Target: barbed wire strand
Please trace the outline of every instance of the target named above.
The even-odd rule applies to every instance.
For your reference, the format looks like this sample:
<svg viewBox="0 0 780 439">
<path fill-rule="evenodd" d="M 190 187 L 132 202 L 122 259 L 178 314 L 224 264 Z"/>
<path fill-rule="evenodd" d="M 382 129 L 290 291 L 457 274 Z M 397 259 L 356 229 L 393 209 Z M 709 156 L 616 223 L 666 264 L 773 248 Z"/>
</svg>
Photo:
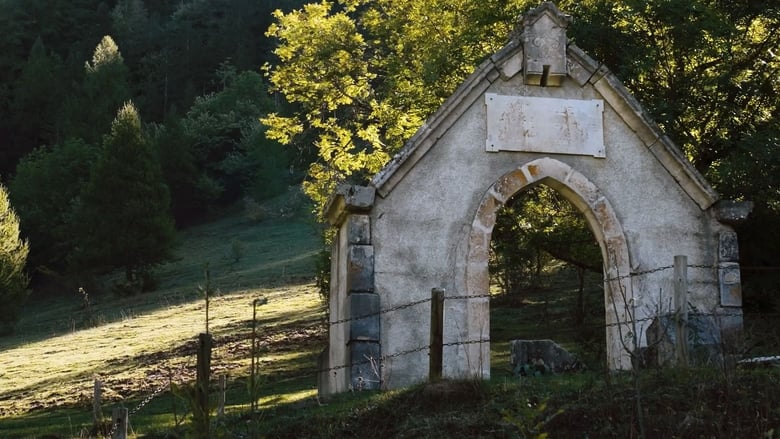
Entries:
<svg viewBox="0 0 780 439">
<path fill-rule="evenodd" d="M 415 353 L 430 350 L 431 345 L 426 345 L 397 352 L 392 354 L 382 355 L 377 358 L 368 358 L 362 361 L 329 367 L 324 369 L 314 369 L 286 379 L 309 377 L 320 374 L 334 372 L 351 367 L 372 364 Z M 341 324 L 377 316 L 409 308 L 426 303 L 431 302 L 433 298 L 426 298 L 370 313 L 328 322 L 329 326 Z M 645 276 L 675 268 L 674 265 L 666 265 L 651 269 L 639 271 L 633 271 L 627 274 L 604 279 L 605 283 L 636 277 Z M 170 386 L 170 382 L 158 387 L 148 395 L 132 410 L 128 412 L 128 417 L 135 415 Z M 656 320 L 660 316 L 651 316 L 637 319 L 628 319 L 624 322 L 606 323 L 602 325 L 588 325 L 590 329 L 604 329 L 617 326 L 628 325 Z M 465 300 L 490 299 L 494 295 L 488 294 L 445 296 L 442 300 Z M 745 317 L 745 313 L 741 312 L 727 313 L 711 313 L 689 312 L 689 315 L 720 317 Z M 282 301 L 299 299 L 300 297 L 313 295 L 309 292 L 286 295 L 281 292 L 272 294 L 276 300 Z M 443 343 L 441 347 L 447 347 L 486 343 L 490 343 L 490 339 L 473 340 Z M 716 270 L 722 268 L 718 265 L 696 264 L 686 264 L 687 268 Z M 116 420 L 112 420 L 112 429 L 108 437 L 113 435 L 117 426 Z M 572 330 L 582 330 L 581 326 Z M 182 365 L 181 370 L 186 366 Z"/>
</svg>

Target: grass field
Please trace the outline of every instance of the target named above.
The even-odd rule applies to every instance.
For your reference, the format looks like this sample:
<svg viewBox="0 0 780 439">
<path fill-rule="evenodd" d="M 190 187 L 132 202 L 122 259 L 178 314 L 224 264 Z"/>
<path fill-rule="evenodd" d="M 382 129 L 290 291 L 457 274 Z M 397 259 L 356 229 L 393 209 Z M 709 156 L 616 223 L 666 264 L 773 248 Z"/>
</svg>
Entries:
<svg viewBox="0 0 780 439">
<path fill-rule="evenodd" d="M 232 387 L 241 388 L 248 369 L 253 299 L 267 297 L 268 303 L 258 308 L 263 371 L 270 392 L 294 370 L 299 375 L 291 395 L 266 398 L 280 400 L 309 397 L 314 394 L 314 375 L 303 373 L 315 366 L 315 357 L 324 346 L 325 334 L 321 299 L 312 282 L 315 258 L 320 249 L 318 230 L 303 217 L 273 216 L 264 221 L 250 221 L 239 208 L 216 221 L 189 228 L 181 234 L 176 259 L 156 269 L 162 283 L 156 291 L 130 296 L 111 291 L 112 276 L 103 280 L 102 291 L 90 291 L 90 305 L 87 309 L 77 289 L 49 297 L 31 297 L 14 336 L 0 338 L 0 437 L 33 437 L 46 433 L 78 438 L 91 423 L 91 404 L 94 379 L 102 379 L 105 412 L 118 404 L 134 409 L 146 396 L 171 382 L 182 383 L 194 380 L 196 335 L 205 331 L 205 301 L 201 289 L 206 284 L 205 269 L 209 271 L 209 286 L 216 292 L 210 302 L 210 331 L 215 339 L 212 363 L 213 375 L 229 374 Z M 138 434 L 172 425 L 172 404 L 179 402 L 167 392 L 137 413 L 133 422 Z M 246 395 L 233 403 L 248 403 Z"/>
</svg>

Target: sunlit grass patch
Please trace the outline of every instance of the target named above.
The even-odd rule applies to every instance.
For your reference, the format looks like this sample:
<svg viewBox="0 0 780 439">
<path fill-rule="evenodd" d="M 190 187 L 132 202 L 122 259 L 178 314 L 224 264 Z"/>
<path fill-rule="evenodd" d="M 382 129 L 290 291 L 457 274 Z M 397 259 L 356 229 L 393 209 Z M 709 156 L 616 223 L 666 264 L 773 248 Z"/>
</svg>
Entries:
<svg viewBox="0 0 780 439">
<path fill-rule="evenodd" d="M 90 291 L 91 305 L 89 311 L 95 319 L 87 326 L 81 324 L 86 312 L 77 292 L 63 292 L 61 296 L 36 298 L 21 318 L 18 334 L 0 339 L 0 422 L 3 426 L 3 437 L 29 437 L 49 432 L 78 438 L 80 426 L 90 423 L 93 386 L 96 378 L 103 380 L 103 405 L 105 415 L 115 406 L 137 407 L 148 395 L 163 387 L 163 392 L 135 415 L 131 423 L 163 427 L 173 425 L 172 402 L 177 399 L 166 390 L 170 382 L 181 384 L 194 380 L 197 333 L 206 331 L 205 300 L 198 287 L 203 286 L 206 267 L 215 291 L 209 306 L 209 330 L 213 335 L 212 367 L 214 378 L 223 373 L 229 374 L 234 405 L 249 404 L 243 379 L 249 372 L 253 302 L 257 297 L 266 297 L 269 303 L 257 308 L 257 336 L 261 342 L 268 380 L 287 379 L 299 368 L 309 375 L 302 387 L 288 387 L 293 394 L 313 389 L 316 354 L 324 347 L 323 304 L 315 286 L 311 283 L 314 255 L 320 250 L 316 229 L 306 221 L 285 219 L 251 222 L 239 217 L 230 216 L 214 223 L 205 224 L 183 231 L 177 259 L 160 267 L 157 272 L 162 282 L 156 291 L 132 296 L 119 295 L 111 291 L 111 276 L 105 281 L 106 291 Z M 242 242 L 241 255 L 231 254 L 230 240 Z"/>
</svg>

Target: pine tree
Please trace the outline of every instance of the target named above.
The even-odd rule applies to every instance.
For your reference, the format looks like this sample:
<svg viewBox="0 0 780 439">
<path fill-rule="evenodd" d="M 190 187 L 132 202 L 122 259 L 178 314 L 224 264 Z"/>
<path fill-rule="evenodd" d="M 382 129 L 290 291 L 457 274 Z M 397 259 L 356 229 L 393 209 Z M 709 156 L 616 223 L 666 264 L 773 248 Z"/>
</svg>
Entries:
<svg viewBox="0 0 780 439">
<path fill-rule="evenodd" d="M 0 333 L 6 333 L 12 330 L 17 317 L 17 311 L 27 294 L 28 278 L 24 270 L 28 253 L 28 243 L 20 238 L 19 219 L 11 206 L 6 188 L 0 184 Z"/>
<path fill-rule="evenodd" d="M 168 189 L 164 182 L 158 161 L 150 144 L 142 132 L 140 118 L 133 103 L 126 103 L 119 111 L 109 134 L 104 141 L 103 149 L 91 173 L 90 179 L 81 198 L 81 262 L 87 266 L 101 265 L 105 268 L 124 268 L 128 282 L 133 283 L 145 280 L 140 275 L 147 273 L 150 267 L 165 260 L 169 256 L 174 238 L 173 221 L 169 211 L 170 198 Z"/>
<path fill-rule="evenodd" d="M 70 117 L 65 127 L 65 137 L 79 137 L 90 143 L 98 143 L 101 135 L 107 131 L 111 125 L 112 113 L 130 98 L 130 87 L 128 81 L 129 73 L 119 48 L 111 36 L 103 36 L 101 41 L 94 50 L 91 62 L 86 62 L 84 66 L 84 79 L 81 89 L 81 94 L 77 96 L 72 96 L 70 100 L 64 104 L 64 113 Z"/>
</svg>

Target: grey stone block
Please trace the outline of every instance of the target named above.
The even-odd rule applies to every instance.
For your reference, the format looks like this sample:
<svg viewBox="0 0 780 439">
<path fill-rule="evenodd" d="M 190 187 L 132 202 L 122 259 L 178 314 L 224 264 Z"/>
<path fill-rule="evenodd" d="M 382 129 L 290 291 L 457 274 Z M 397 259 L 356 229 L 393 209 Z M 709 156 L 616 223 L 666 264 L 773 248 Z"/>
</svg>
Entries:
<svg viewBox="0 0 780 439">
<path fill-rule="evenodd" d="M 724 262 L 739 262 L 739 253 L 738 240 L 736 232 L 729 231 L 720 233 L 719 238 L 719 261 Z"/>
<path fill-rule="evenodd" d="M 370 217 L 366 215 L 350 215 L 347 220 L 347 243 L 355 245 L 371 245 L 371 238 Z"/>
<path fill-rule="evenodd" d="M 544 371 L 551 372 L 561 372 L 569 369 L 577 365 L 577 360 L 575 357 L 552 340 L 512 340 L 510 343 L 510 363 L 515 370 L 519 366 L 527 365 L 540 366 Z"/>
<path fill-rule="evenodd" d="M 722 358 L 721 352 L 723 347 L 721 335 L 725 325 L 730 325 L 731 321 L 722 321 L 711 315 L 689 314 L 687 325 L 687 345 L 689 364 L 694 365 L 705 365 L 718 364 Z M 648 346 L 646 357 L 648 364 L 654 366 L 671 366 L 676 364 L 677 332 L 676 315 L 664 315 L 654 319 L 648 328 L 646 334 Z"/>
<path fill-rule="evenodd" d="M 374 288 L 374 258 L 373 247 L 369 245 L 350 245 L 348 251 L 346 288 L 349 293 L 356 292 L 372 292 Z"/>
<path fill-rule="evenodd" d="M 350 341 L 379 341 L 380 333 L 380 319 L 379 313 L 380 307 L 378 295 L 373 293 L 354 293 L 349 295 L 350 307 L 350 317 L 355 320 L 350 320 Z"/>
<path fill-rule="evenodd" d="M 362 341 L 349 342 L 350 360 L 350 384 L 354 390 L 376 390 L 381 388 L 381 351 L 379 343 Z"/>
<path fill-rule="evenodd" d="M 720 264 L 718 271 L 719 275 L 719 283 L 721 306 L 738 307 L 742 307 L 742 302 L 741 279 L 739 263 L 734 263 L 725 262 Z"/>
<path fill-rule="evenodd" d="M 719 200 L 715 206 L 715 211 L 717 219 L 721 222 L 726 224 L 735 225 L 745 221 L 755 205 L 752 201 L 747 201 Z"/>
<path fill-rule="evenodd" d="M 342 224 L 345 218 L 348 213 L 363 212 L 369 211 L 373 205 L 375 197 L 376 189 L 372 187 L 348 185 L 341 185 L 332 195 L 326 205 L 324 212 L 326 217 L 331 225 Z"/>
</svg>

